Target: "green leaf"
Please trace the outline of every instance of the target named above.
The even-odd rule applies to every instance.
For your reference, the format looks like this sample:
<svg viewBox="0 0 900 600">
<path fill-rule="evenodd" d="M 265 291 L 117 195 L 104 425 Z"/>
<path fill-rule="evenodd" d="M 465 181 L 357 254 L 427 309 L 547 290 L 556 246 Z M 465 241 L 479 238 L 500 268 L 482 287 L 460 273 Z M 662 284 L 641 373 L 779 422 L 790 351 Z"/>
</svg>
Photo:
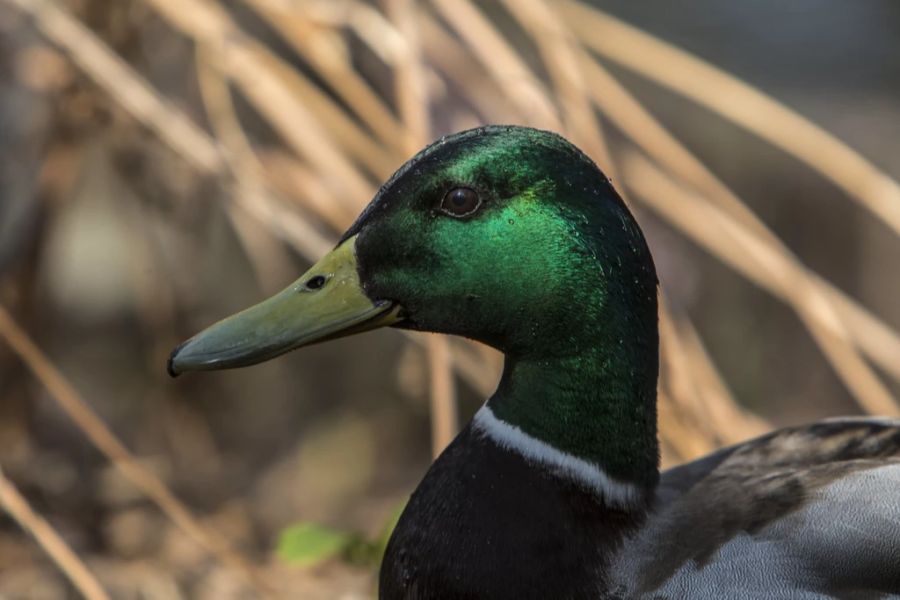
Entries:
<svg viewBox="0 0 900 600">
<path fill-rule="evenodd" d="M 280 534 L 276 551 L 278 557 L 290 564 L 300 566 L 312 566 L 343 554 L 352 540 L 353 536 L 344 532 L 337 531 L 314 523 L 302 522 L 284 529 Z"/>
</svg>

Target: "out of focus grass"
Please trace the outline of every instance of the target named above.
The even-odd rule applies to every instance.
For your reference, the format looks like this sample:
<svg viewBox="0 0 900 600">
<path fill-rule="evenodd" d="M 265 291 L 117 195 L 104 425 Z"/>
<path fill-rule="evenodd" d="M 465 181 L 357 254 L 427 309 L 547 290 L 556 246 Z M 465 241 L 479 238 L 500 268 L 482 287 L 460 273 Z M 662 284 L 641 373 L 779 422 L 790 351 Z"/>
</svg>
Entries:
<svg viewBox="0 0 900 600">
<path fill-rule="evenodd" d="M 329 247 L 388 175 L 419 147 L 442 134 L 488 122 L 521 123 L 560 131 L 592 155 L 626 196 L 650 239 L 662 281 L 660 415 L 664 465 L 675 464 L 781 424 L 853 412 L 895 414 L 900 368 L 900 277 L 900 192 L 895 144 L 900 114 L 890 62 L 900 48 L 895 8 L 887 1 L 787 17 L 781 7 L 699 7 L 687 24 L 662 3 L 609 2 L 607 8 L 641 26 L 679 34 L 683 45 L 705 51 L 710 63 L 585 3 L 571 0 L 296 1 L 137 0 L 123 4 L 96 0 L 0 0 L 0 303 L 0 400 L 0 462 L 8 489 L 32 507 L 0 523 L 0 596 L 58 598 L 73 593 L 60 568 L 93 598 L 103 588 L 114 597 L 225 598 L 267 594 L 320 598 L 370 596 L 374 569 L 332 561 L 302 570 L 273 556 L 276 538 L 319 544 L 316 557 L 376 546 L 384 527 L 437 452 L 492 390 L 502 362 L 495 352 L 465 341 L 384 331 L 309 349 L 253 369 L 168 380 L 163 366 L 169 349 L 199 328 L 280 288 Z M 795 83 L 789 66 L 768 64 L 767 43 L 814 57 L 809 33 L 817 44 L 868 50 L 849 67 L 832 61 L 817 80 Z M 712 64 L 720 60 L 769 79 L 763 90 Z M 48 525 L 34 546 L 17 527 L 43 515 Z M 74 550 L 71 562 L 52 550 L 61 544 Z M 812 124 L 821 117 L 839 136 Z"/>
</svg>

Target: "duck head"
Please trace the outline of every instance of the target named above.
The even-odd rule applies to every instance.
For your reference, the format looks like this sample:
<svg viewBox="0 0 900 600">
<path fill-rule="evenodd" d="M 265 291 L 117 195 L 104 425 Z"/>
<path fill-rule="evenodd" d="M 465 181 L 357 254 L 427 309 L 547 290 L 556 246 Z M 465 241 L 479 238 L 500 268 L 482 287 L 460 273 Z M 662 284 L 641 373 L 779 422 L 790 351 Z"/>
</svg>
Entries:
<svg viewBox="0 0 900 600">
<path fill-rule="evenodd" d="M 591 346 L 606 345 L 621 353 L 652 352 L 653 382 L 656 376 L 656 278 L 650 254 L 638 226 L 606 178 L 586 155 L 556 134 L 523 127 L 487 126 L 443 138 L 423 150 L 395 173 L 331 252 L 282 292 L 199 333 L 172 352 L 168 367 L 172 376 L 188 371 L 248 366 L 308 344 L 384 326 L 453 334 L 475 339 L 505 352 L 507 357 L 538 359 L 573 355 Z"/>
</svg>

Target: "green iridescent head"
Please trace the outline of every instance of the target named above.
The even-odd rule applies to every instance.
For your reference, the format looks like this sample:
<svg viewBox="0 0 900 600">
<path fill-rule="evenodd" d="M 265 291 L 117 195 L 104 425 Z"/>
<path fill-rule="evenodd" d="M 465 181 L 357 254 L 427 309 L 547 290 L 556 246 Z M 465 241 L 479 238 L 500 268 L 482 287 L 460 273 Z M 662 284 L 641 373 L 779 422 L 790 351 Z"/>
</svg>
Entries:
<svg viewBox="0 0 900 600">
<path fill-rule="evenodd" d="M 170 372 L 245 366 L 313 342 L 384 325 L 461 335 L 482 341 L 514 357 L 562 357 L 602 344 L 639 362 L 639 353 L 656 353 L 656 280 L 652 259 L 639 228 L 610 183 L 590 159 L 557 134 L 523 127 L 489 126 L 442 138 L 411 159 L 384 185 L 335 250 L 282 293 L 197 335 L 173 353 Z"/>
<path fill-rule="evenodd" d="M 412 159 L 389 180 L 344 239 L 357 235 L 356 250 L 360 279 L 371 300 L 389 300 L 402 306 L 400 326 L 470 337 L 496 347 L 511 356 L 569 355 L 596 344 L 598 330 L 618 347 L 626 338 L 651 344 L 656 332 L 656 279 L 652 260 L 638 226 L 609 182 L 589 158 L 557 134 L 527 128 L 489 126 L 442 138 Z"/>
</svg>

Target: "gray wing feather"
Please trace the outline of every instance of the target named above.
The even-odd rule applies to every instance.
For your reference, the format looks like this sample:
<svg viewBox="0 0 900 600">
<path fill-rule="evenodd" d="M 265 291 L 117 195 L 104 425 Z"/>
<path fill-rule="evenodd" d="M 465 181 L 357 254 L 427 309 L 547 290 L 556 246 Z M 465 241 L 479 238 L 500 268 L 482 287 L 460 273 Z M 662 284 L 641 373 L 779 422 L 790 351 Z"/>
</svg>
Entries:
<svg viewBox="0 0 900 600">
<path fill-rule="evenodd" d="M 716 453 L 662 474 L 655 510 L 640 533 L 625 544 L 614 565 L 626 597 L 719 598 L 900 598 L 900 422 L 869 419 L 848 419 L 783 430 Z"/>
</svg>

